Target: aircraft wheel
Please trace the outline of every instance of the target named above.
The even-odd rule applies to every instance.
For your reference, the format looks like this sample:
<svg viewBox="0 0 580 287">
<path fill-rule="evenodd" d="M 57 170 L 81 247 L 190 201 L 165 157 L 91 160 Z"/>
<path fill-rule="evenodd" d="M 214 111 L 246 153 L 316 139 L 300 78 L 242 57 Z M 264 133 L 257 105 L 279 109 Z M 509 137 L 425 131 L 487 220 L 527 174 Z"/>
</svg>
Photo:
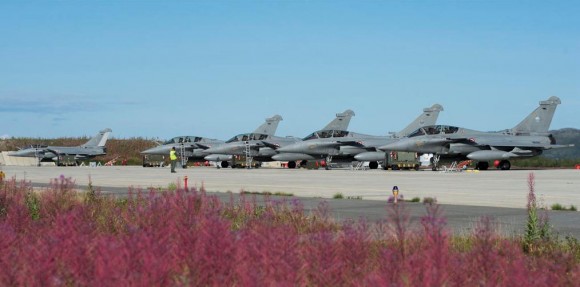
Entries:
<svg viewBox="0 0 580 287">
<path fill-rule="evenodd" d="M 299 165 L 301 167 L 306 167 L 307 163 L 307 161 L 306 160 L 302 160 Z"/>
<path fill-rule="evenodd" d="M 393 171 L 397 170 L 400 168 L 396 165 L 392 165 L 391 168 Z"/>
<path fill-rule="evenodd" d="M 419 171 L 420 167 L 421 166 L 417 164 L 414 166 L 414 170 Z"/>
<path fill-rule="evenodd" d="M 229 165 L 228 161 L 222 161 L 220 165 L 221 165 L 222 168 L 227 168 Z"/>
<path fill-rule="evenodd" d="M 487 162 L 478 162 L 476 165 L 476 169 L 481 170 L 488 170 L 489 166 L 489 163 Z"/>
<path fill-rule="evenodd" d="M 287 166 L 288 166 L 289 169 L 292 169 L 296 168 L 296 162 L 294 161 L 289 161 Z"/>
<path fill-rule="evenodd" d="M 511 167 L 511 163 L 507 160 L 504 160 L 500 161 L 498 168 L 502 170 L 509 170 Z"/>
<path fill-rule="evenodd" d="M 372 162 L 369 162 L 369 169 L 377 169 L 378 167 L 378 162 L 374 161 L 370 161 Z"/>
<path fill-rule="evenodd" d="M 438 168 L 437 167 L 434 162 L 434 157 L 432 157 L 428 160 L 430 161 L 431 169 L 433 171 L 437 171 Z"/>
</svg>

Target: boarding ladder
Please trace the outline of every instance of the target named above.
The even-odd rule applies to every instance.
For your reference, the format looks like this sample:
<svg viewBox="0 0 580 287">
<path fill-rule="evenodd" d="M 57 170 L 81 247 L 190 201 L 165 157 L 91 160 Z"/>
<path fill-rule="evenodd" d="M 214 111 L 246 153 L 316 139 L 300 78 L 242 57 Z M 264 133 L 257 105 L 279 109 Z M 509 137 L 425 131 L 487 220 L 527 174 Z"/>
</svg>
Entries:
<svg viewBox="0 0 580 287">
<path fill-rule="evenodd" d="M 460 161 L 462 162 L 458 163 L 457 167 L 462 170 L 467 168 L 467 166 L 469 166 L 471 164 L 472 160 L 466 160 L 464 161 Z"/>
<path fill-rule="evenodd" d="M 181 166 L 182 168 L 186 168 L 187 166 L 188 156 L 187 158 L 186 152 L 185 145 L 182 143 L 179 148 L 180 160 Z"/>
<path fill-rule="evenodd" d="M 35 158 L 37 162 L 37 166 L 39 166 L 40 168 L 42 159 L 40 156 L 40 153 L 39 148 L 35 148 Z"/>
<path fill-rule="evenodd" d="M 453 172 L 457 172 L 461 171 L 457 166 L 457 161 L 453 161 L 449 167 L 445 166 L 443 166 L 443 170 L 440 172 L 448 173 Z"/>
<path fill-rule="evenodd" d="M 252 162 L 253 158 L 252 158 L 250 142 L 248 141 L 246 141 L 245 144 L 245 151 L 246 163 L 246 167 L 247 169 L 251 169 Z"/>
<path fill-rule="evenodd" d="M 118 156 L 109 161 L 104 164 L 106 166 L 113 166 L 116 162 L 120 156 Z"/>
<path fill-rule="evenodd" d="M 364 165 L 365 162 L 363 161 L 359 161 L 354 169 L 355 170 L 366 170 L 366 167 Z"/>
</svg>

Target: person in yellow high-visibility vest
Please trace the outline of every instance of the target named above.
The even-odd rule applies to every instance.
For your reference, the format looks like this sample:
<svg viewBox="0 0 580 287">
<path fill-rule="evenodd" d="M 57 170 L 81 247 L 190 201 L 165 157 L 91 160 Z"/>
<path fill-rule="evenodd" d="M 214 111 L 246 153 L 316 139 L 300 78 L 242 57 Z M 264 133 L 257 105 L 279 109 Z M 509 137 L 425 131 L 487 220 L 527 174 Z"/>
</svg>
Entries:
<svg viewBox="0 0 580 287">
<path fill-rule="evenodd" d="M 176 151 L 174 146 L 170 151 L 170 156 L 169 154 L 171 166 L 171 173 L 176 173 L 175 169 L 177 160 Z"/>
</svg>

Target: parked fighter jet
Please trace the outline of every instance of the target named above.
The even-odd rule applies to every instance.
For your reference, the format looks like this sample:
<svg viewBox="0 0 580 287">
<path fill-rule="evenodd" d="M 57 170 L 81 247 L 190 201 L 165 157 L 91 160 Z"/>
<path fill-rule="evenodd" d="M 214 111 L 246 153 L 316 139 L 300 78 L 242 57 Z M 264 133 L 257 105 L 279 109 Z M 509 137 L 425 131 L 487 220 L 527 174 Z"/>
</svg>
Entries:
<svg viewBox="0 0 580 287">
<path fill-rule="evenodd" d="M 344 161 L 351 162 L 354 160 L 365 161 L 369 161 L 369 168 L 374 169 L 378 168 L 378 162 L 385 159 L 385 151 L 377 151 L 377 147 L 395 141 L 421 126 L 434 124 L 438 118 L 439 112 L 443 110 L 442 105 L 436 104 L 429 108 L 424 109 L 423 113 L 408 126 L 401 131 L 390 136 L 375 136 L 346 131 L 346 129 L 324 130 L 318 131 L 311 134 L 304 138 L 303 141 L 277 149 L 280 154 L 273 156 L 273 160 L 288 161 L 291 169 L 290 161 L 301 161 L 304 163 L 309 160 L 318 160 L 325 159 L 327 164 L 327 169 L 332 161 Z"/>
<path fill-rule="evenodd" d="M 205 161 L 204 157 L 209 154 L 204 151 L 212 147 L 224 144 L 224 141 L 220 140 L 196 136 L 179 136 L 171 139 L 158 146 L 142 151 L 141 154 L 145 157 L 151 155 L 159 155 L 168 156 L 171 149 L 175 148 L 181 162 L 182 167 L 186 167 L 188 161 Z M 229 160 L 232 156 L 222 155 L 223 160 Z"/>
<path fill-rule="evenodd" d="M 341 113 L 336 113 L 336 118 L 326 125 L 323 129 L 314 133 L 327 135 L 333 133 L 333 131 L 343 131 L 347 130 L 350 122 L 351 118 L 355 115 L 353 111 L 349 109 Z M 296 168 L 296 162 L 295 157 L 299 160 L 305 160 L 301 154 L 289 153 L 280 153 L 282 154 L 277 154 L 272 157 L 275 160 L 279 160 L 288 161 L 288 168 Z M 276 152 L 280 152 L 280 146 L 276 146 L 272 143 L 268 141 L 263 141 L 265 145 L 272 147 Z"/>
<path fill-rule="evenodd" d="M 557 106 L 561 101 L 556 97 L 550 97 L 547 101 L 540 101 L 538 109 L 536 109 L 514 128 L 498 132 L 483 132 L 452 126 L 440 125 L 423 127 L 416 130 L 406 138 L 380 147 L 379 150 L 398 151 L 408 151 L 422 153 L 433 153 L 433 170 L 437 170 L 437 164 L 441 157 L 451 160 L 462 160 L 467 159 L 479 161 L 475 167 L 481 170 L 486 170 L 489 166 L 488 160 L 500 160 L 498 168 L 506 171 L 511 168 L 510 158 L 530 157 L 540 155 L 544 150 L 556 148 L 568 147 L 568 145 L 557 145 L 552 135 L 547 133 Z"/>
<path fill-rule="evenodd" d="M 25 157 L 36 157 L 39 161 L 46 160 L 52 160 L 59 164 L 59 157 L 69 155 L 74 156 L 75 160 L 80 160 L 87 159 L 106 154 L 106 150 L 105 145 L 112 130 L 108 128 L 99 132 L 96 136 L 92 138 L 84 144 L 79 146 L 66 147 L 64 146 L 55 146 L 39 145 L 27 147 L 11 153 L 10 156 Z"/>
<path fill-rule="evenodd" d="M 221 145 L 210 148 L 204 151 L 209 155 L 204 158 L 209 161 L 221 161 L 221 167 L 229 167 L 229 162 L 222 157 L 225 155 L 232 156 L 245 156 L 250 160 L 255 160 L 258 162 L 271 161 L 271 156 L 277 153 L 272 148 L 266 145 L 263 141 L 267 140 L 274 146 L 283 146 L 300 140 L 292 137 L 280 137 L 274 136 L 279 123 L 282 119 L 281 115 L 276 115 L 265 120 L 267 121 L 251 133 L 240 134 L 235 136 Z"/>
</svg>

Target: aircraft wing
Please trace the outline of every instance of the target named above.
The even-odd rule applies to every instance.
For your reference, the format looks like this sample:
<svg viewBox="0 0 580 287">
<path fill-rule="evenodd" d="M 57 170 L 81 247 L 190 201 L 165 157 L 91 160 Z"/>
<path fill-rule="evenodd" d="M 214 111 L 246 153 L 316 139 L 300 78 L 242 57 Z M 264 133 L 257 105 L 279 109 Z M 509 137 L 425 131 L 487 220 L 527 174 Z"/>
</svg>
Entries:
<svg viewBox="0 0 580 287">
<path fill-rule="evenodd" d="M 67 155 L 67 154 L 54 149 L 45 148 L 43 149 L 42 150 L 43 153 L 50 152 L 56 155 Z"/>
<path fill-rule="evenodd" d="M 316 147 L 321 148 L 338 148 L 341 146 L 350 146 L 355 147 L 366 148 L 366 146 L 359 142 L 355 141 L 333 141 L 331 142 L 320 142 L 315 144 Z"/>
<path fill-rule="evenodd" d="M 533 149 L 537 150 L 540 149 L 542 150 L 571 147 L 575 145 L 573 144 L 567 145 L 549 144 L 537 142 L 521 141 L 517 141 L 517 138 L 515 141 L 502 139 L 493 139 L 491 140 L 483 138 L 483 139 L 476 141 L 472 142 L 472 144 L 482 146 L 486 146 L 500 148 L 506 148 L 508 147 L 524 149 Z"/>
<path fill-rule="evenodd" d="M 270 148 L 274 150 L 278 150 L 276 149 L 280 148 L 280 145 L 272 143 L 265 141 L 261 141 L 265 146 Z"/>
<path fill-rule="evenodd" d="M 362 142 L 356 141 L 337 141 L 338 144 L 342 146 L 350 146 L 363 148 L 367 148 Z"/>
<path fill-rule="evenodd" d="M 548 150 L 548 149 L 565 148 L 569 147 L 573 147 L 576 145 L 572 144 L 567 144 L 569 145 L 554 145 L 544 146 L 544 149 Z"/>
<path fill-rule="evenodd" d="M 525 150 L 526 149 L 538 149 L 545 150 L 561 148 L 573 147 L 574 145 L 575 144 L 565 145 L 560 145 L 554 144 L 556 145 L 537 144 L 533 144 L 527 143 L 523 145 L 517 144 L 511 144 L 508 143 L 504 144 L 494 144 L 489 146 L 494 147 L 512 147 L 521 149 Z"/>
<path fill-rule="evenodd" d="M 344 144 L 339 143 L 341 142 L 331 141 L 333 142 L 319 142 L 312 144 L 308 144 L 314 146 L 318 148 L 322 147 L 323 148 L 337 148 Z"/>
<path fill-rule="evenodd" d="M 210 148 L 209 146 L 197 143 L 192 144 L 192 147 L 201 149 L 205 150 Z"/>
<path fill-rule="evenodd" d="M 266 145 L 262 142 L 254 142 L 256 143 L 251 143 L 249 144 L 250 148 L 250 149 L 254 150 L 258 150 L 263 147 L 268 146 Z"/>
</svg>

